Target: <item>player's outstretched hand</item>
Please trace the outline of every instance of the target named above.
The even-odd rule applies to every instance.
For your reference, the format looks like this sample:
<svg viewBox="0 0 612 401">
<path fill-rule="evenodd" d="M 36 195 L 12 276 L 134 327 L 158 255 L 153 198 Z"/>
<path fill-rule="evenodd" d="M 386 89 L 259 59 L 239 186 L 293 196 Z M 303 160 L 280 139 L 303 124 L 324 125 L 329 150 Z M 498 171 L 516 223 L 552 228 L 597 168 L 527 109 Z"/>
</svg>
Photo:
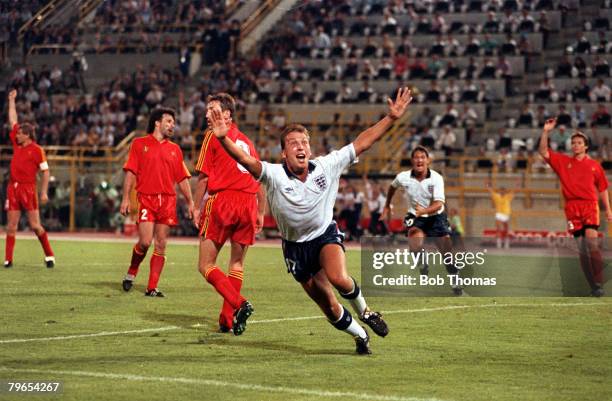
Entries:
<svg viewBox="0 0 612 401">
<path fill-rule="evenodd" d="M 10 91 L 8 95 L 8 100 L 11 101 L 15 101 L 15 100 L 17 96 L 17 91 L 18 90 L 14 89 Z"/>
<path fill-rule="evenodd" d="M 129 199 L 123 199 L 120 206 L 120 212 L 123 216 L 127 216 L 129 212 L 130 206 L 130 204 Z"/>
<path fill-rule="evenodd" d="M 389 108 L 388 116 L 395 120 L 400 118 L 404 113 L 412 100 L 411 91 L 408 87 L 402 87 L 398 90 L 395 101 L 392 101 L 390 98 L 387 100 Z"/>
<path fill-rule="evenodd" d="M 556 118 L 552 118 L 547 120 L 546 121 L 543 128 L 543 129 L 545 132 L 549 132 L 553 130 L 555 128 L 556 124 Z"/>
<path fill-rule="evenodd" d="M 216 137 L 220 139 L 225 137 L 229 131 L 229 127 L 226 123 L 222 115 L 222 112 L 220 108 L 215 108 L 211 110 L 211 127 Z"/>
</svg>

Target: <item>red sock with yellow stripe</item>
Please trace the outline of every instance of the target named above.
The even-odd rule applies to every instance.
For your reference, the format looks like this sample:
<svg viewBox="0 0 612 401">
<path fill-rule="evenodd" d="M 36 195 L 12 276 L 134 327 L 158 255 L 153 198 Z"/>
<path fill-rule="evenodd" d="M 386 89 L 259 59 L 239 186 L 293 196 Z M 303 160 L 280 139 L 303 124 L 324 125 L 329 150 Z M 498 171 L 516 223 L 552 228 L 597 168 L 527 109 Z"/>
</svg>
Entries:
<svg viewBox="0 0 612 401">
<path fill-rule="evenodd" d="M 164 266 L 165 260 L 165 255 L 154 252 L 151 258 L 150 263 L 150 271 L 148 284 L 147 288 L 148 292 L 150 290 L 156 289 L 159 281 L 160 276 Z"/>
<path fill-rule="evenodd" d="M 136 244 L 133 249 L 131 261 L 130 266 L 128 270 L 128 274 L 131 275 L 136 276 L 138 272 L 139 267 L 141 263 L 144 259 L 146 257 L 147 249 L 142 249 L 139 244 Z"/>
<path fill-rule="evenodd" d="M 231 308 L 238 309 L 242 303 L 246 300 L 234 287 L 226 275 L 216 266 L 212 266 L 206 270 L 204 277 L 229 304 Z"/>
<path fill-rule="evenodd" d="M 234 309 L 224 298 L 224 301 L 219 320 L 220 324 L 225 326 L 228 328 L 232 328 L 233 324 L 233 315 Z M 242 286 L 243 280 L 243 271 L 234 271 L 229 272 L 228 279 L 232 286 L 239 294 Z"/>
</svg>

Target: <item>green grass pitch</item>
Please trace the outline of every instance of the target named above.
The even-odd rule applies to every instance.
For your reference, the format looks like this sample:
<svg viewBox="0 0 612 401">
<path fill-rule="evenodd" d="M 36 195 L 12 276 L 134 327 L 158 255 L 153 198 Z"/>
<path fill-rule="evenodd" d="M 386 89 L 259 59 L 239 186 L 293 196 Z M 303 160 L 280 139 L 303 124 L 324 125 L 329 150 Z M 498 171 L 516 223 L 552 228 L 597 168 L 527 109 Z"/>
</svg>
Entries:
<svg viewBox="0 0 612 401">
<path fill-rule="evenodd" d="M 384 339 L 372 337 L 373 356 L 355 356 L 353 339 L 329 325 L 296 282 L 286 273 L 280 248 L 251 248 L 247 257 L 243 292 L 256 309 L 242 337 L 216 333 L 221 298 L 196 270 L 197 246 L 170 244 L 160 286 L 168 297 L 159 300 L 142 296 L 148 275 L 148 257 L 131 293 L 124 293 L 120 287 L 133 244 L 121 243 L 53 241 L 57 258 L 56 269 L 45 269 L 38 241 L 17 239 L 14 268 L 0 270 L 0 380 L 61 380 L 64 384 L 63 394 L 36 396 L 40 400 L 359 400 L 520 401 L 612 400 L 612 301 L 608 298 L 445 298 L 381 297 L 368 299 L 370 306 L 384 313 L 392 333 Z M 359 277 L 359 251 L 347 251 L 349 270 Z M 26 400 L 34 396 L 2 394 L 0 399 Z M 225 249 L 220 261 L 227 262 Z"/>
</svg>

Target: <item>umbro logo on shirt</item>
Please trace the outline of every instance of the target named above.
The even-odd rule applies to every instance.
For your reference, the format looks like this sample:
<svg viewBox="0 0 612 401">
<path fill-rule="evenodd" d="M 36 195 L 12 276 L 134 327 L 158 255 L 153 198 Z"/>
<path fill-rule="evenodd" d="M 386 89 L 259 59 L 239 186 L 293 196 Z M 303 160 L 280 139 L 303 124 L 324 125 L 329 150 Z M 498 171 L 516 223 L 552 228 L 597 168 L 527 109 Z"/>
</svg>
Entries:
<svg viewBox="0 0 612 401">
<path fill-rule="evenodd" d="M 293 188 L 291 187 L 286 187 L 282 189 L 284 190 L 283 191 L 287 193 L 293 192 Z"/>
</svg>

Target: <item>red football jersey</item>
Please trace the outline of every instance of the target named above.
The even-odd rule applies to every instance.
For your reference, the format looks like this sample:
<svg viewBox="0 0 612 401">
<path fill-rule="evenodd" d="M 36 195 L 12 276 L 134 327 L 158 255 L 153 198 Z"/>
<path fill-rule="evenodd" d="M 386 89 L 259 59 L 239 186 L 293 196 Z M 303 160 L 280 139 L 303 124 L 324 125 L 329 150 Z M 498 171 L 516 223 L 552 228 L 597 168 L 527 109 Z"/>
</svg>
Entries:
<svg viewBox="0 0 612 401">
<path fill-rule="evenodd" d="M 132 143 L 127 161 L 123 167 L 124 171 L 130 171 L 136 175 L 136 189 L 138 193 L 151 195 L 156 194 L 165 194 L 172 195 L 176 194 L 174 185 L 191 176 L 187 168 L 184 163 L 182 151 L 178 145 L 170 141 L 165 139 L 160 142 L 151 134 L 142 137 L 136 138 Z"/>
<path fill-rule="evenodd" d="M 602 166 L 596 161 L 587 156 L 581 160 L 553 151 L 549 149 L 549 157 L 547 161 L 559 177 L 562 187 L 563 194 L 566 200 L 585 200 L 598 201 L 599 197 L 599 193 L 605 191 L 608 187 L 608 182 Z"/>
<path fill-rule="evenodd" d="M 10 166 L 10 181 L 21 183 L 36 183 L 36 177 L 38 170 L 48 170 L 47 162 L 44 150 L 37 144 L 33 142 L 25 146 L 17 145 L 16 136 L 20 128 L 19 124 L 15 124 L 10 134 L 10 138 L 13 146 L 13 155 Z"/>
<path fill-rule="evenodd" d="M 195 170 L 208 176 L 208 185 L 207 189 L 209 194 L 213 194 L 223 190 L 232 190 L 256 194 L 259 188 L 259 184 L 244 167 L 239 164 L 228 154 L 215 136 L 212 131 L 208 131 L 205 135 L 200 154 Z M 241 132 L 235 124 L 232 124 L 227 135 L 236 144 L 244 151 L 259 160 L 259 157 L 254 146 L 248 137 Z"/>
</svg>

